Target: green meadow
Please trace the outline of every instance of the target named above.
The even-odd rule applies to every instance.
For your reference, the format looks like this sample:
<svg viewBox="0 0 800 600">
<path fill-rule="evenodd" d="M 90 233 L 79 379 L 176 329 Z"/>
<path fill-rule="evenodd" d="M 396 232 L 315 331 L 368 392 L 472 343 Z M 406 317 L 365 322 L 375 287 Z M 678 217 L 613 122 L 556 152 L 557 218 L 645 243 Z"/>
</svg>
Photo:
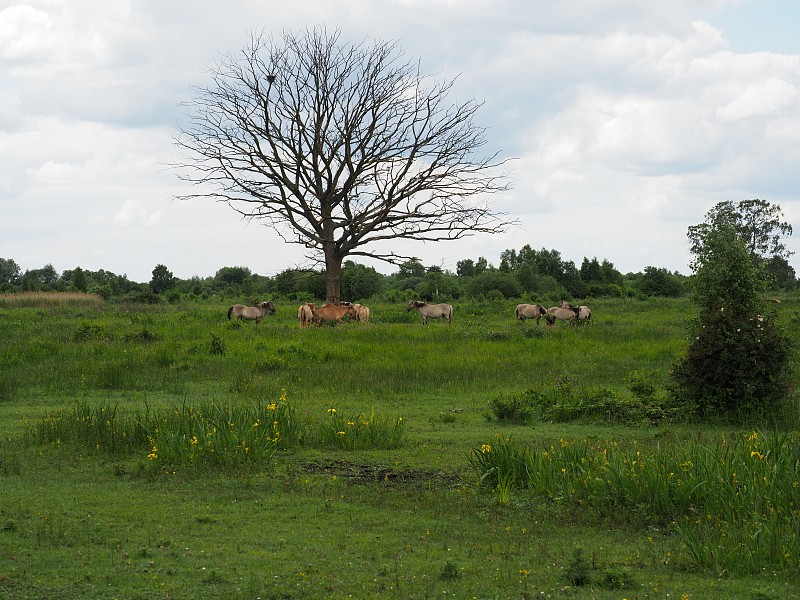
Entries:
<svg viewBox="0 0 800 600">
<path fill-rule="evenodd" d="M 800 599 L 800 398 L 795 391 L 780 415 L 765 414 L 744 425 L 695 422 L 690 411 L 670 394 L 670 367 L 687 348 L 686 325 L 695 313 L 688 299 L 617 299 L 592 301 L 593 321 L 581 327 L 516 322 L 513 302 L 456 302 L 452 326 L 434 320 L 426 327 L 402 304 L 370 303 L 371 322 L 299 329 L 296 302 L 275 300 L 277 312 L 258 323 L 227 320 L 228 302 L 145 305 L 105 303 L 95 296 L 0 297 L 0 594 L 3 598 L 541 598 Z M 788 297 L 775 307 L 775 317 L 797 342 L 800 297 Z"/>
</svg>

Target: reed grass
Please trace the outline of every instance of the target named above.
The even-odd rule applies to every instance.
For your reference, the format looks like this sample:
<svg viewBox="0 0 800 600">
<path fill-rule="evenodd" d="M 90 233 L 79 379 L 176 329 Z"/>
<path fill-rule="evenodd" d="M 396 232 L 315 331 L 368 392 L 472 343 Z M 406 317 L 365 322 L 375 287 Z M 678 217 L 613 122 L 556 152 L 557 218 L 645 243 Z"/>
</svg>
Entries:
<svg viewBox="0 0 800 600">
<path fill-rule="evenodd" d="M 386 417 L 373 410 L 348 417 L 341 417 L 335 408 L 328 409 L 326 417 L 316 425 L 312 417 L 300 418 L 294 404 L 288 401 L 285 389 L 278 400 L 224 405 L 216 402 L 192 404 L 185 401 L 179 405 L 152 411 L 148 405 L 143 411 L 130 412 L 120 408 L 117 404 L 78 402 L 73 408 L 60 410 L 30 422 L 26 434 L 28 444 L 71 445 L 93 449 L 121 457 L 133 453 L 147 456 L 149 463 L 160 469 L 174 472 L 176 468 L 188 467 L 198 469 L 268 465 L 277 450 L 302 445 L 333 447 L 346 450 L 385 449 L 399 448 L 404 443 L 404 423 L 402 417 Z"/>
<path fill-rule="evenodd" d="M 101 306 L 104 302 L 103 298 L 98 294 L 79 292 L 20 292 L 0 294 L 0 308 L 18 308 L 22 307 L 47 308 L 64 306 L 69 307 L 92 306 Z"/>
<path fill-rule="evenodd" d="M 468 459 L 482 484 L 496 490 L 501 503 L 508 502 L 509 486 L 552 502 L 570 505 L 576 509 L 587 508 L 602 516 L 625 514 L 628 521 L 635 517 L 645 525 L 668 527 L 683 541 L 695 566 L 719 574 L 749 575 L 767 569 L 786 573 L 793 578 L 800 575 L 797 559 L 800 554 L 800 447 L 798 435 L 755 431 L 747 435 L 724 435 L 716 439 L 663 440 L 649 444 L 636 441 L 624 444 L 611 440 L 561 440 L 535 446 L 520 444 L 506 438 L 498 438 L 473 450 Z"/>
</svg>

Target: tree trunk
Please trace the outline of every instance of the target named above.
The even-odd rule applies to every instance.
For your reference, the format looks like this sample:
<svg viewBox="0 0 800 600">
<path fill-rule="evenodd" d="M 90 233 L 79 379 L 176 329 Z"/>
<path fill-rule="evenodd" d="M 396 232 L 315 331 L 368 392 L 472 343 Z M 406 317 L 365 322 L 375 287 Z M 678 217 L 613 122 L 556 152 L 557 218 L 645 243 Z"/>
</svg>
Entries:
<svg viewBox="0 0 800 600">
<path fill-rule="evenodd" d="M 340 299 L 341 287 L 342 261 L 344 257 L 338 254 L 332 244 L 329 246 L 326 244 L 324 249 L 325 253 L 326 277 L 326 304 L 337 305 Z"/>
</svg>

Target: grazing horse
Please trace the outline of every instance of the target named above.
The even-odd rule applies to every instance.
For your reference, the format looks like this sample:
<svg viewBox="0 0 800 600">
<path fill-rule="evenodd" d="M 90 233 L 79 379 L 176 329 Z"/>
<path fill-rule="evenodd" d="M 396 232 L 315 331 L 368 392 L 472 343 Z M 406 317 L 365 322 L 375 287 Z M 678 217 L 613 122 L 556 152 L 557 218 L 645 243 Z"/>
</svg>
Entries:
<svg viewBox="0 0 800 600">
<path fill-rule="evenodd" d="M 319 328 L 325 320 L 332 320 L 338 323 L 343 323 L 343 318 L 348 315 L 351 319 L 355 319 L 355 309 L 350 305 L 331 305 L 327 304 L 320 307 L 312 306 L 311 310 Z"/>
<path fill-rule="evenodd" d="M 368 322 L 370 315 L 370 309 L 366 306 L 357 303 L 353 303 L 352 306 L 355 312 L 355 317 L 356 321 L 361 322 Z"/>
<path fill-rule="evenodd" d="M 229 307 L 228 312 L 228 320 L 234 319 L 255 320 L 257 325 L 265 314 L 274 314 L 276 309 L 271 301 L 261 303 L 256 306 L 247 306 L 239 304 L 235 304 Z"/>
<path fill-rule="evenodd" d="M 578 308 L 577 319 L 580 320 L 591 320 L 591 310 L 587 306 L 583 305 L 577 307 L 565 301 L 562 301 L 561 308 L 566 308 L 574 310 L 574 309 Z"/>
<path fill-rule="evenodd" d="M 439 304 L 431 305 L 419 300 L 411 300 L 408 305 L 407 311 L 414 309 L 418 311 L 422 318 L 423 325 L 427 325 L 428 321 L 428 318 L 441 318 L 450 324 L 452 320 L 453 307 L 448 304 Z"/>
<path fill-rule="evenodd" d="M 546 319 L 549 326 L 552 326 L 556 320 L 561 320 L 568 321 L 578 319 L 579 307 L 570 308 L 552 307 L 547 310 L 547 315 Z"/>
<path fill-rule="evenodd" d="M 313 313 L 314 303 L 307 303 L 298 307 L 298 319 L 300 324 L 300 328 L 304 329 L 309 327 L 313 320 Z"/>
<path fill-rule="evenodd" d="M 527 319 L 536 319 L 536 324 L 539 325 L 540 319 L 543 316 L 547 315 L 547 310 L 541 304 L 523 304 L 525 303 L 516 305 L 515 314 L 517 319 L 523 322 Z"/>
</svg>

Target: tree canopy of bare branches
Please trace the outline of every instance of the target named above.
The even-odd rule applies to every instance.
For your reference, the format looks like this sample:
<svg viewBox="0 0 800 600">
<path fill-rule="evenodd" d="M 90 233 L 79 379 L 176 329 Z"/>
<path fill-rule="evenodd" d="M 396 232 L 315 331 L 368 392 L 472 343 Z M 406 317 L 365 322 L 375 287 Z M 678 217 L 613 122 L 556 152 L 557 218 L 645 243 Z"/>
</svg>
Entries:
<svg viewBox="0 0 800 600">
<path fill-rule="evenodd" d="M 410 258 L 396 253 L 371 251 L 368 246 L 387 240 L 408 239 L 424 241 L 455 240 L 477 232 L 499 233 L 511 224 L 489 207 L 487 197 L 510 186 L 498 154 L 479 154 L 486 142 L 483 130 L 472 121 L 481 104 L 474 100 L 452 104 L 446 101 L 454 81 L 437 82 L 421 74 L 418 64 L 406 61 L 396 44 L 380 42 L 342 43 L 340 33 L 317 29 L 295 34 L 286 32 L 278 39 L 253 35 L 240 54 L 223 56 L 213 67 L 209 85 L 195 88 L 193 99 L 186 103 L 188 122 L 176 135 L 176 144 L 186 150 L 187 159 L 179 165 L 179 176 L 198 185 L 199 191 L 180 198 L 208 197 L 226 203 L 244 217 L 259 220 L 274 230 L 285 242 L 305 245 L 309 256 L 325 264 L 328 302 L 339 302 L 342 261 L 349 256 L 367 256 L 397 264 Z"/>
</svg>

